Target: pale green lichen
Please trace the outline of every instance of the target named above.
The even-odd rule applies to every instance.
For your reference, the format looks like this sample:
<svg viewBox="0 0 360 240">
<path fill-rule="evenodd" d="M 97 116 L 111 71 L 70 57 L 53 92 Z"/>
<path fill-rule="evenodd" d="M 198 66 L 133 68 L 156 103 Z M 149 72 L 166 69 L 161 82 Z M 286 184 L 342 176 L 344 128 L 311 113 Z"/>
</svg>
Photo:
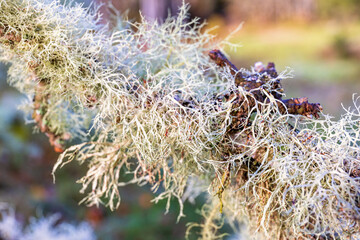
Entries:
<svg viewBox="0 0 360 240">
<path fill-rule="evenodd" d="M 197 20 L 186 21 L 187 6 L 183 5 L 177 18 L 169 18 L 162 24 L 150 23 L 143 19 L 138 24 L 119 19 L 115 28 L 111 30 L 99 24 L 96 14 L 78 5 L 64 6 L 57 1 L 33 0 L 0 0 L 0 43 L 3 60 L 12 63 L 9 82 L 32 99 L 37 94 L 36 87 L 41 83 L 45 113 L 38 113 L 56 135 L 68 133 L 75 139 L 79 139 L 81 143 L 68 147 L 60 156 L 53 171 L 72 160 L 89 166 L 87 174 L 78 181 L 83 185 L 81 192 L 88 193 L 84 200 L 89 205 L 103 203 L 114 209 L 120 205 L 120 187 L 129 184 L 151 184 L 153 191 L 158 193 L 155 202 L 166 198 L 168 210 L 171 197 L 177 198 L 182 212 L 184 197 L 204 191 L 209 191 L 209 207 L 203 209 L 205 220 L 203 224 L 193 225 L 202 227 L 202 239 L 216 238 L 217 223 L 222 223 L 218 207 L 223 206 L 224 216 L 230 221 L 247 223 L 251 231 L 268 239 L 310 238 L 328 235 L 342 239 L 359 239 L 360 199 L 360 181 L 356 172 L 360 169 L 359 99 L 354 99 L 355 109 L 347 112 L 338 122 L 325 115 L 319 120 L 288 114 L 280 114 L 278 100 L 267 92 L 273 82 L 288 77 L 286 72 L 258 89 L 269 101 L 255 103 L 256 114 L 247 114 L 253 123 L 231 135 L 226 131 L 232 123 L 234 109 L 231 101 L 216 101 L 215 105 L 213 100 L 230 89 L 237 89 L 240 95 L 252 98 L 252 94 L 234 85 L 234 77 L 227 68 L 219 69 L 206 54 L 213 48 L 212 36 L 202 32 Z M 123 174 L 132 175 L 132 180 L 123 183 Z M 244 73 L 260 74 L 253 71 L 240 70 Z M 250 161 L 250 157 L 257 158 L 256 162 Z M 32 101 L 27 104 L 36 109 Z M 289 127 L 290 122 L 298 132 Z"/>
</svg>

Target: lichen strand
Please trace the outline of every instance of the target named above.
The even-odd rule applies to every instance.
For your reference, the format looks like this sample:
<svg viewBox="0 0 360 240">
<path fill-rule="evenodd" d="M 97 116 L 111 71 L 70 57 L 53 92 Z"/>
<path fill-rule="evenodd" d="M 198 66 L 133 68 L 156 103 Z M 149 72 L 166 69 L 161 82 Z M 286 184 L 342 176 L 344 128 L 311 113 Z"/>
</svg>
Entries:
<svg viewBox="0 0 360 240">
<path fill-rule="evenodd" d="M 18 58 L 25 63 L 25 68 L 29 77 L 26 81 L 17 77 L 10 78 L 10 83 L 26 93 L 31 93 L 34 97 L 33 107 L 33 114 L 40 130 L 45 132 L 49 137 L 50 142 L 58 152 L 64 148 L 63 143 L 71 135 L 83 138 L 84 130 L 79 130 L 85 126 L 89 113 L 85 114 L 83 108 L 77 108 L 87 97 L 94 87 L 92 83 L 97 82 L 92 79 L 95 75 L 90 72 L 95 70 L 89 66 L 93 55 L 97 53 L 98 49 L 94 40 L 99 37 L 104 37 L 103 33 L 95 35 L 88 33 L 99 29 L 96 17 L 83 9 L 78 5 L 70 9 L 60 5 L 58 1 L 51 2 L 37 1 L 1 1 L 0 12 L 0 40 L 5 60 Z M 64 115 L 70 112 L 64 108 L 66 104 L 73 113 L 71 117 Z M 59 109 L 58 104 L 64 105 Z M 41 112 L 38 108 L 41 103 Z"/>
<path fill-rule="evenodd" d="M 335 121 L 323 113 L 320 104 L 309 103 L 306 98 L 285 99 L 281 81 L 291 76 L 288 71 L 277 73 L 274 64 L 257 63 L 251 70 L 237 69 L 220 50 L 213 50 L 212 36 L 203 31 L 197 20 L 188 20 L 186 16 L 188 7 L 184 4 L 176 18 L 169 18 L 162 24 L 148 22 L 143 18 L 138 24 L 119 19 L 116 27 L 110 31 L 99 24 L 95 14 L 75 4 L 64 6 L 58 1 L 32 0 L 0 0 L 0 44 L 3 60 L 13 64 L 9 72 L 9 83 L 28 95 L 31 112 L 40 129 L 48 135 L 55 148 L 62 152 L 53 171 L 73 160 L 88 165 L 88 171 L 79 181 L 82 185 L 82 192 L 88 194 L 84 201 L 88 205 L 106 204 L 113 210 L 120 205 L 120 187 L 130 184 L 150 185 L 157 194 L 155 202 L 166 199 L 169 207 L 171 197 L 179 200 L 181 218 L 185 197 L 193 198 L 202 192 L 209 192 L 207 206 L 203 208 L 204 223 L 190 226 L 203 228 L 197 232 L 205 239 L 218 237 L 215 232 L 223 222 L 220 210 L 229 223 L 247 224 L 252 239 L 293 239 L 332 238 L 342 239 L 359 238 L 360 184 L 358 175 L 360 171 L 359 98 L 354 98 L 354 109 L 348 109 L 339 121 Z M 70 135 L 80 143 L 66 148 L 65 141 Z M 124 175 L 132 176 L 131 180 L 124 182 Z"/>
</svg>

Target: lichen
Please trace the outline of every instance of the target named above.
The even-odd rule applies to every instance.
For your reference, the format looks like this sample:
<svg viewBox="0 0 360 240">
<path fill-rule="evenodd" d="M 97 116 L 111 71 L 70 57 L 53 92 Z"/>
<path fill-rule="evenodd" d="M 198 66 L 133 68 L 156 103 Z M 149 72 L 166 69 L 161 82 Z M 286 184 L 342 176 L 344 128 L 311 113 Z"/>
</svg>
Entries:
<svg viewBox="0 0 360 240">
<path fill-rule="evenodd" d="M 148 22 L 143 18 L 138 24 L 119 18 L 114 30 L 101 25 L 98 16 L 92 11 L 75 4 L 61 5 L 59 1 L 31 0 L 0 0 L 0 45 L 3 61 L 11 62 L 9 83 L 28 96 L 27 107 L 41 130 L 47 134 L 55 148 L 62 153 L 54 167 L 54 172 L 72 160 L 88 166 L 88 171 L 79 181 L 82 185 L 82 192 L 87 194 L 83 201 L 90 205 L 104 204 L 113 209 L 119 207 L 121 187 L 129 184 L 150 185 L 156 194 L 155 202 L 166 198 L 168 211 L 171 198 L 177 198 L 180 206 L 179 219 L 182 215 L 184 196 L 196 188 L 208 193 L 208 207 L 203 208 L 204 223 L 195 226 L 203 227 L 202 235 L 204 239 L 216 236 L 217 223 L 222 223 L 220 213 L 228 220 L 247 224 L 253 237 L 263 235 L 268 239 L 315 238 L 323 237 L 344 239 L 359 238 L 360 159 L 359 98 L 354 98 L 354 109 L 348 109 L 338 122 L 322 113 L 320 105 L 308 103 L 306 98 L 283 100 L 284 93 L 279 82 L 289 77 L 289 72 L 277 73 L 272 64 L 266 69 L 259 63 L 252 70 L 238 69 L 232 64 L 219 64 L 207 55 L 215 48 L 221 48 L 221 43 L 216 43 L 210 34 L 202 31 L 202 26 L 197 19 L 187 20 L 188 5 L 182 5 L 177 18 L 169 18 L 162 24 Z M 125 181 L 125 175 L 132 180 Z"/>
</svg>

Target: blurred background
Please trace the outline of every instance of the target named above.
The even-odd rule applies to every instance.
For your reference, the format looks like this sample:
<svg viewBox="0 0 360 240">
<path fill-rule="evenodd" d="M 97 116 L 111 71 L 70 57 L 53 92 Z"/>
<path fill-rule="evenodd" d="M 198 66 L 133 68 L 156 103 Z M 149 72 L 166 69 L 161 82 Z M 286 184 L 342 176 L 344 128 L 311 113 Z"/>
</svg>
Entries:
<svg viewBox="0 0 360 240">
<path fill-rule="evenodd" d="M 204 21 L 208 22 L 207 29 L 218 26 L 213 32 L 220 39 L 224 38 L 243 22 L 242 29 L 230 38 L 230 42 L 239 44 L 243 47 L 235 49 L 226 49 L 233 63 L 239 68 L 249 68 L 259 61 L 265 62 L 274 61 L 278 71 L 283 71 L 287 66 L 294 70 L 295 78 L 282 82 L 288 97 L 308 97 L 310 102 L 320 102 L 324 108 L 324 112 L 338 118 L 342 111 L 341 102 L 346 106 L 351 106 L 353 93 L 360 93 L 360 1 L 354 0 L 189 0 L 191 17 L 198 16 Z M 16 108 L 25 98 L 18 92 L 6 84 L 7 66 L 1 64 L 0 69 L 0 202 L 10 202 L 17 210 L 18 218 L 27 221 L 29 216 L 41 216 L 56 212 L 61 213 L 65 221 L 89 221 L 101 239 L 184 239 L 186 222 L 201 222 L 199 211 L 203 200 L 200 196 L 197 204 L 186 203 L 185 212 L 187 216 L 175 225 L 179 205 L 175 201 L 170 212 L 165 216 L 165 201 L 155 205 L 149 201 L 154 197 L 147 187 L 129 186 L 121 190 L 123 199 L 120 208 L 112 213 L 104 207 L 96 208 L 77 204 L 84 197 L 78 193 L 80 186 L 74 182 L 81 177 L 86 167 L 72 164 L 57 172 L 56 183 L 53 184 L 51 170 L 58 156 L 49 145 L 47 138 L 33 130 L 34 124 L 25 125 L 25 116 Z M 182 0 L 112 0 L 112 4 L 122 12 L 128 11 L 129 18 L 135 21 L 140 20 L 139 9 L 149 21 L 162 21 L 170 14 L 175 16 Z M 97 0 L 97 3 L 106 3 L 100 10 L 103 14 L 104 21 L 108 20 L 106 5 L 110 0 Z M 78 0 L 87 7 L 94 1 Z"/>
</svg>

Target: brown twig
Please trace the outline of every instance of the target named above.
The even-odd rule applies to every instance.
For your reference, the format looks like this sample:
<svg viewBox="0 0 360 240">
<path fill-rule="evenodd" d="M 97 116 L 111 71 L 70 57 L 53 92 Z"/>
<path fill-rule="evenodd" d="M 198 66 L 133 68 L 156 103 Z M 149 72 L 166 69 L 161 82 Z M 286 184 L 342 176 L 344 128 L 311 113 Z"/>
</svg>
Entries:
<svg viewBox="0 0 360 240">
<path fill-rule="evenodd" d="M 220 50 L 213 50 L 209 52 L 209 54 L 210 58 L 215 61 L 216 64 L 221 67 L 229 67 L 231 72 L 231 74 L 235 76 L 235 85 L 237 86 L 242 85 L 240 84 L 244 82 L 244 77 L 241 72 L 237 69 L 235 65 L 230 62 Z"/>
<path fill-rule="evenodd" d="M 40 81 L 36 87 L 35 91 L 34 102 L 34 111 L 32 116 L 35 121 L 37 124 L 41 132 L 45 133 L 49 139 L 51 146 L 53 146 L 55 151 L 58 152 L 62 152 L 65 150 L 64 143 L 65 141 L 70 139 L 70 137 L 71 137 L 69 133 L 58 134 L 52 131 L 44 117 L 46 113 L 47 109 L 47 105 L 48 97 L 45 93 L 44 95 L 45 84 L 44 81 Z"/>
<path fill-rule="evenodd" d="M 272 87 L 266 91 L 276 99 L 279 100 L 278 105 L 279 109 L 282 114 L 288 113 L 297 115 L 301 115 L 309 117 L 314 116 L 315 118 L 319 118 L 319 114 L 322 110 L 321 104 L 315 103 L 309 103 L 307 98 L 282 99 L 282 92 L 284 91 L 281 85 L 274 63 L 269 63 L 266 67 L 259 63 L 255 66 L 256 74 L 245 74 L 238 70 L 225 56 L 220 50 L 214 50 L 209 53 L 210 58 L 215 61 L 216 64 L 221 67 L 229 67 L 231 72 L 235 79 L 235 86 L 239 87 L 243 87 L 246 91 L 250 92 L 255 99 L 260 102 L 269 101 L 260 89 L 263 86 L 267 83 Z M 248 110 L 254 106 L 255 102 L 240 96 L 235 99 L 234 105 L 243 107 L 234 114 L 241 121 L 243 117 L 249 114 Z M 247 103 L 243 104 L 245 100 Z"/>
</svg>

